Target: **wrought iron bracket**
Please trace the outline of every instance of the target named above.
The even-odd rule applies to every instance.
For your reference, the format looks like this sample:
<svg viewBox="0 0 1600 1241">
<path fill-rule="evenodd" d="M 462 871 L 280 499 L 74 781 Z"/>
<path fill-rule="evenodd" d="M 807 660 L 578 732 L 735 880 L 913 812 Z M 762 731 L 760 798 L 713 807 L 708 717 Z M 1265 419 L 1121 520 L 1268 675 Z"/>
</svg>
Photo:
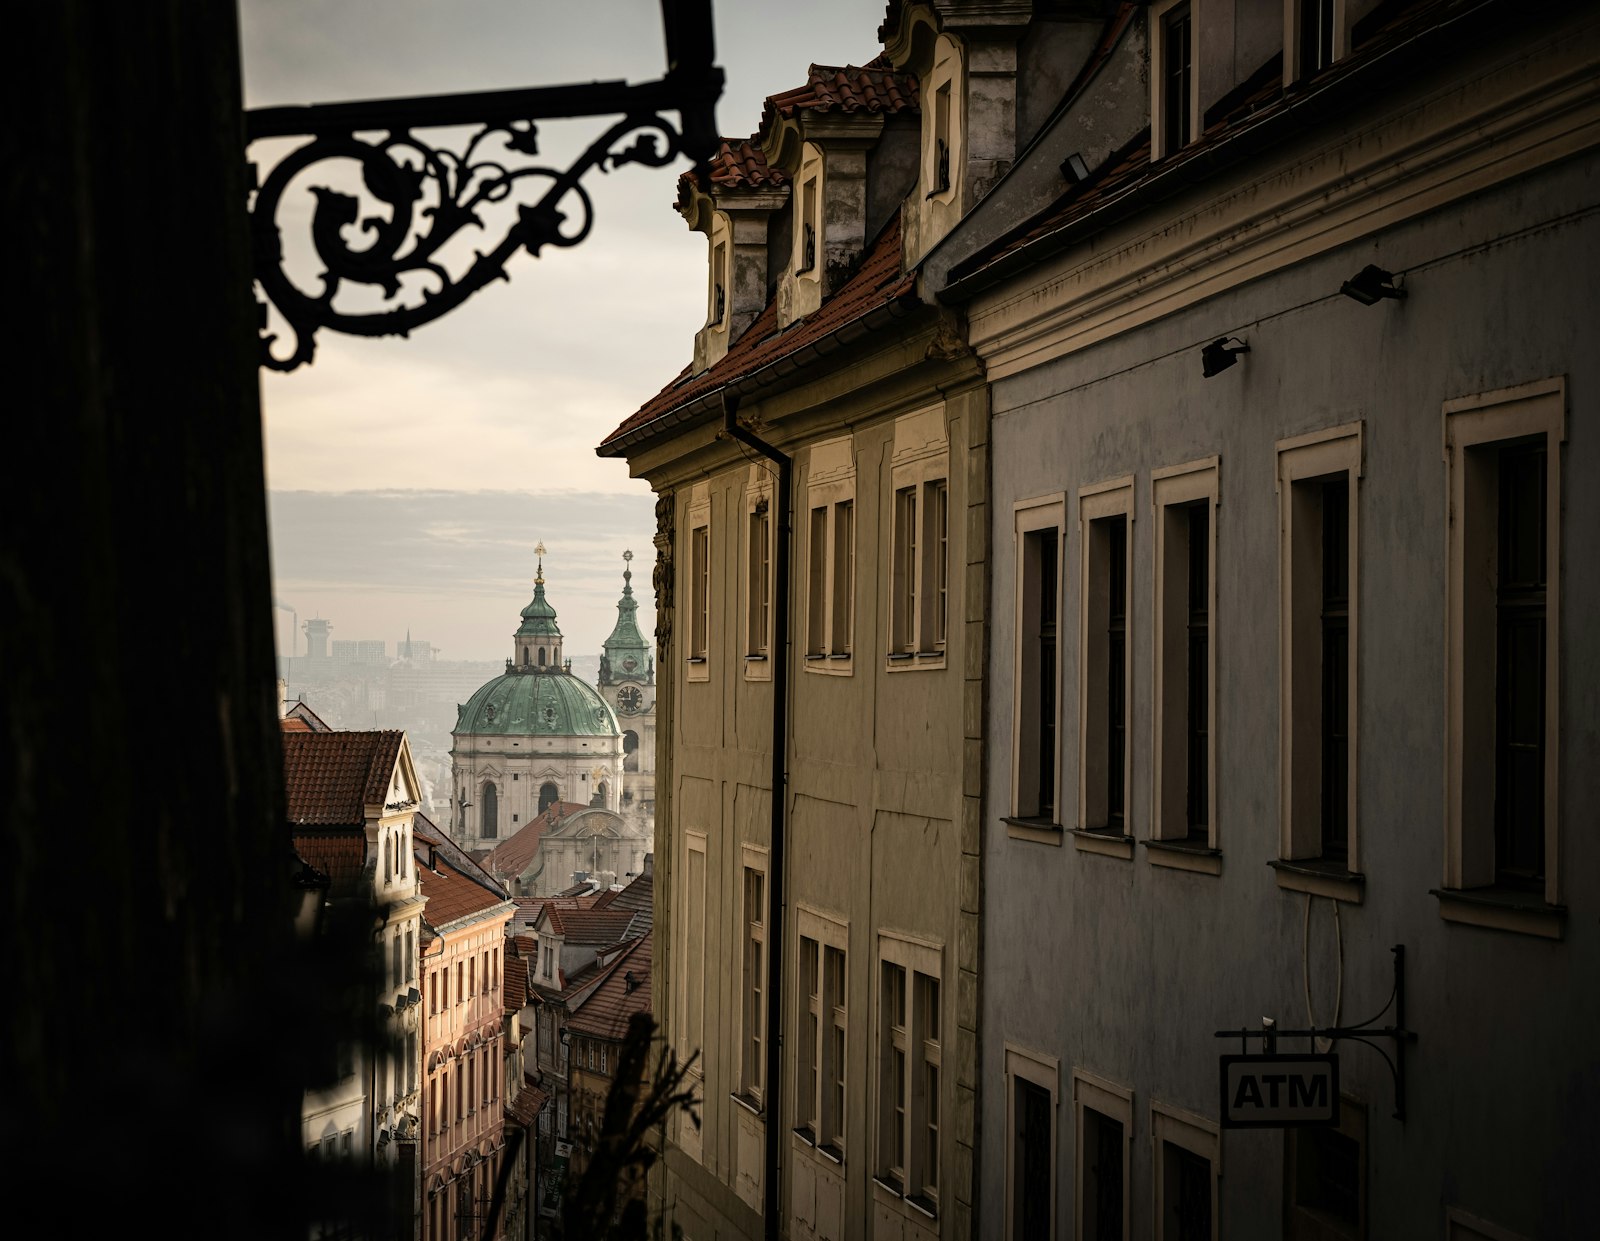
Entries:
<svg viewBox="0 0 1600 1241">
<path fill-rule="evenodd" d="M 1264 1051 L 1273 1052 L 1277 1038 L 1304 1037 L 1313 1040 L 1320 1038 L 1332 1041 L 1347 1040 L 1361 1043 L 1377 1051 L 1390 1068 L 1395 1090 L 1394 1118 L 1405 1122 L 1406 1047 L 1419 1036 L 1405 1026 L 1405 945 L 1392 946 L 1394 978 L 1391 994 L 1383 1008 L 1372 1019 L 1353 1025 L 1322 1028 L 1288 1029 L 1272 1026 L 1261 1029 L 1242 1028 L 1215 1031 L 1215 1038 L 1239 1038 L 1246 1053 L 1249 1039 L 1262 1039 Z M 1374 1038 L 1392 1040 L 1392 1056 L 1375 1042 Z M 1375 1024 L 1392 1010 L 1394 1014 L 1390 1024 L 1381 1027 Z"/>
<path fill-rule="evenodd" d="M 247 112 L 247 141 L 293 137 L 310 139 L 279 160 L 259 182 L 250 208 L 255 274 L 262 292 L 295 336 L 287 351 L 278 350 L 262 304 L 261 365 L 285 372 L 312 361 L 319 329 L 364 336 L 402 335 L 451 311 L 494 280 L 509 279 L 505 264 L 520 249 L 537 256 L 544 247 L 570 247 L 586 239 L 593 225 L 593 203 L 580 180 L 594 168 L 606 172 L 631 164 L 662 168 L 682 154 L 702 167 L 718 149 L 715 107 L 725 75 L 714 63 L 709 0 L 662 0 L 669 71 L 658 81 L 636 84 L 614 81 L 487 92 L 258 109 Z M 312 186 L 310 241 L 323 268 L 318 291 L 304 290 L 286 272 L 281 209 L 294 178 L 327 161 L 352 161 L 381 213 L 362 218 L 359 197 L 327 186 Z M 543 189 L 531 202 L 519 202 L 505 235 L 476 255 L 463 273 L 454 276 L 441 260 L 440 249 L 467 229 L 487 230 L 484 209 L 506 201 L 526 182 Z M 538 164 L 538 121 L 619 116 L 565 168 Z M 419 138 L 419 129 L 476 126 L 458 152 Z M 381 309 L 358 309 L 334 304 L 352 289 L 380 292 Z"/>
</svg>

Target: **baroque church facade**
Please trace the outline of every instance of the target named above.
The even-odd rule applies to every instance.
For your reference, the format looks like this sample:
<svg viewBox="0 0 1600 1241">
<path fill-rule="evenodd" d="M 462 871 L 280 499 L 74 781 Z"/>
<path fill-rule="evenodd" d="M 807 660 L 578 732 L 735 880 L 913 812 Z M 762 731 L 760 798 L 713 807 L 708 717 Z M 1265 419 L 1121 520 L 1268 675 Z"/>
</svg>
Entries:
<svg viewBox="0 0 1600 1241">
<path fill-rule="evenodd" d="M 460 707 L 452 738 L 452 834 L 460 846 L 479 856 L 497 849 L 530 828 L 541 835 L 553 807 L 600 812 L 610 825 L 609 836 L 638 838 L 629 854 L 650 852 L 653 842 L 654 667 L 645 642 L 637 628 L 630 572 L 625 572 L 617 624 L 603 651 L 599 690 L 573 673 L 555 611 L 546 597 L 541 542 L 533 599 L 524 609 L 503 674 L 483 685 Z"/>
</svg>

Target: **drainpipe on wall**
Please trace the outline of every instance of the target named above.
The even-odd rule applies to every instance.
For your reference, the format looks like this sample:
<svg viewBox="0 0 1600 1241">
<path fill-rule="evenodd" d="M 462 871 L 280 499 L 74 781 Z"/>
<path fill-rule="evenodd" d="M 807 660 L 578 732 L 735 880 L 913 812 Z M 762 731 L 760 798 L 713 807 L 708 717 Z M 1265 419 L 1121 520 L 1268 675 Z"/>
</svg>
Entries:
<svg viewBox="0 0 1600 1241">
<path fill-rule="evenodd" d="M 791 535 L 792 458 L 755 435 L 735 420 L 739 394 L 723 390 L 723 431 L 777 464 L 777 535 L 774 561 L 773 708 L 768 920 L 764 1115 L 765 1125 L 764 1216 L 766 1241 L 780 1241 L 779 1171 L 781 1139 L 782 964 L 784 960 L 785 864 L 789 655 L 790 647 L 789 554 Z"/>
</svg>

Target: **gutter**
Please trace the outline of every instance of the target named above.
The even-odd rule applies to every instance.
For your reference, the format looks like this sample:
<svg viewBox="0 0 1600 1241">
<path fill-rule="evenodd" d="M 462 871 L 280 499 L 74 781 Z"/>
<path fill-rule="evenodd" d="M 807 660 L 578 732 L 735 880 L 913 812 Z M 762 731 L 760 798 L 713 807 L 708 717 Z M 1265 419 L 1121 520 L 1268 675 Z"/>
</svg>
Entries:
<svg viewBox="0 0 1600 1241">
<path fill-rule="evenodd" d="M 1098 208 L 954 280 L 936 295 L 941 303 L 960 304 L 1148 206 L 1170 197 L 1218 172 L 1258 154 L 1297 131 L 1336 115 L 1354 94 L 1385 73 L 1399 75 L 1418 63 L 1433 64 L 1444 49 L 1433 45 L 1436 40 L 1448 44 L 1448 35 L 1471 36 L 1472 21 L 1501 6 L 1505 0 L 1481 0 L 1469 9 L 1423 29 L 1328 80 L 1281 98 L 1286 102 L 1256 119 L 1245 119 L 1213 145 L 1173 159 L 1166 169 L 1138 180 Z"/>
<path fill-rule="evenodd" d="M 779 1241 L 781 1234 L 779 1179 L 781 1142 L 781 1065 L 784 940 L 787 779 L 788 690 L 790 663 L 789 551 L 791 538 L 792 458 L 739 424 L 735 416 L 740 397 L 724 388 L 722 393 L 723 432 L 772 460 L 777 466 L 777 533 L 774 567 L 773 702 L 767 933 L 766 1034 L 763 1101 L 765 1150 L 763 1200 L 766 1241 Z"/>
</svg>

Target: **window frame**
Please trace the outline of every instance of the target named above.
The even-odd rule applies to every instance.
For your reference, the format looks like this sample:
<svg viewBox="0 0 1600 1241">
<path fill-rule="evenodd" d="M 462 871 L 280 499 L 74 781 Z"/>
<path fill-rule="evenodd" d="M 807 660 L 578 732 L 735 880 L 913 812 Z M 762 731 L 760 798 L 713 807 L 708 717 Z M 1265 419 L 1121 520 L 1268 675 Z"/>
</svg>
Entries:
<svg viewBox="0 0 1600 1241">
<path fill-rule="evenodd" d="M 1358 903 L 1363 899 L 1365 879 L 1361 866 L 1359 823 L 1360 606 L 1362 557 L 1360 550 L 1361 479 L 1364 475 L 1364 420 L 1358 420 L 1277 441 L 1275 448 L 1279 527 L 1279 851 L 1274 866 L 1279 887 Z M 1314 625 L 1320 635 L 1323 546 L 1320 506 L 1312 515 L 1311 488 L 1320 486 L 1342 474 L 1348 486 L 1345 553 L 1347 558 L 1346 849 L 1343 861 L 1325 859 L 1322 849 L 1321 694 L 1322 663 L 1318 636 L 1315 654 L 1307 652 Z M 1316 780 L 1308 774 L 1314 764 Z"/>
<path fill-rule="evenodd" d="M 1005 1224 L 1005 1241 L 1015 1241 L 1016 1204 L 1014 1195 L 1017 1175 L 1016 1160 L 1017 1118 L 1015 1114 L 1016 1082 L 1021 1079 L 1048 1093 L 1050 1101 L 1050 1124 L 1048 1165 L 1050 1178 L 1047 1236 L 1056 1237 L 1059 1204 L 1058 1165 L 1059 1151 L 1060 1059 L 1038 1052 L 1006 1039 L 1003 1044 L 1006 1122 L 1004 1214 Z"/>
<path fill-rule="evenodd" d="M 850 1017 L 848 922 L 806 904 L 797 904 L 793 964 L 795 994 L 793 1033 L 795 1050 L 794 1095 L 795 1132 L 820 1152 L 842 1165 L 846 1154 L 846 1115 L 838 1113 L 832 1096 L 841 1081 L 846 1114 L 854 1085 L 848 1072 Z M 817 946 L 818 988 L 814 1012 L 809 991 L 803 990 L 806 978 L 804 945 L 808 942 Z M 813 1014 L 817 1025 L 809 1065 L 804 1062 L 807 1042 L 802 1024 Z M 843 1012 L 829 1002 L 836 969 L 842 969 Z M 839 1066 L 832 1042 L 836 1032 L 843 1032 L 846 1051 L 844 1066 Z M 812 1075 L 811 1099 L 803 1105 L 802 1073 Z M 834 965 L 829 953 L 841 954 L 842 961 Z"/>
<path fill-rule="evenodd" d="M 681 923 L 683 986 L 675 988 L 679 1022 L 677 1031 L 680 1060 L 692 1078 L 703 1080 L 704 1072 L 706 953 L 706 898 L 709 856 L 706 832 L 688 827 L 685 831 L 684 856 L 684 881 Z M 699 887 L 694 886 L 690 857 L 698 853 L 700 861 Z M 698 940 L 698 960 L 694 956 Z"/>
<path fill-rule="evenodd" d="M 713 548 L 710 495 L 702 491 L 691 498 L 685 517 L 686 538 L 684 559 L 688 572 L 688 623 L 686 627 L 686 680 L 690 682 L 706 682 L 710 679 L 709 656 L 711 647 L 710 624 L 712 613 L 712 564 Z"/>
<path fill-rule="evenodd" d="M 772 675 L 770 658 L 774 636 L 773 602 L 775 597 L 775 560 L 777 529 L 783 516 L 775 511 L 775 489 L 770 471 L 760 465 L 752 464 L 745 490 L 743 532 L 744 558 L 743 589 L 744 679 L 749 680 L 770 680 Z"/>
<path fill-rule="evenodd" d="M 889 532 L 888 572 L 882 574 L 886 596 L 883 614 L 887 620 L 885 661 L 888 672 L 946 667 L 950 619 L 951 547 L 950 506 L 952 502 L 949 442 L 943 406 L 935 406 L 897 418 L 888 497 L 889 513 L 883 527 Z M 912 498 L 909 526 L 905 496 Z M 942 530 L 938 517 L 943 504 Z"/>
<path fill-rule="evenodd" d="M 1092 1110 L 1122 1124 L 1122 1241 L 1129 1241 L 1131 1222 L 1131 1158 L 1134 1133 L 1134 1090 L 1075 1066 L 1072 1071 L 1075 1143 L 1074 1170 L 1074 1235 L 1078 1241 L 1085 1241 L 1086 1110 Z"/>
<path fill-rule="evenodd" d="M 740 1000 L 738 1012 L 739 1050 L 736 1100 L 758 1115 L 765 1115 L 765 1076 L 768 1037 L 766 1003 L 770 972 L 770 943 L 767 937 L 771 904 L 769 858 L 766 848 L 747 844 L 742 847 L 741 888 L 737 909 L 738 915 Z M 751 944 L 759 944 L 760 959 L 752 978 Z M 751 876 L 759 876 L 761 891 L 754 903 L 751 896 Z M 752 1053 L 752 1026 L 758 1027 L 759 1052 Z M 760 905 L 759 911 L 752 911 L 752 903 Z"/>
<path fill-rule="evenodd" d="M 873 974 L 874 998 L 874 1096 L 872 1180 L 877 1194 L 903 1201 L 926 1218 L 937 1218 L 949 1144 L 943 1140 L 951 1085 L 942 1068 L 943 1034 L 948 1025 L 946 995 L 942 982 L 942 945 L 902 933 L 879 930 Z M 890 1025 L 884 1004 L 889 968 L 902 972 L 905 985 L 906 1021 L 903 1034 L 905 1106 L 899 1138 L 903 1143 L 904 1167 L 897 1167 L 889 1162 L 891 1090 L 893 1031 L 902 1028 Z M 938 1093 L 936 1126 L 941 1134 L 935 1178 L 930 1185 L 925 1174 L 926 1145 L 924 1071 L 928 1063 L 926 1030 L 920 1006 L 921 980 L 938 986 L 938 1027 L 933 1042 L 937 1045 Z"/>
<path fill-rule="evenodd" d="M 1222 1235 L 1220 1229 L 1220 1186 L 1222 1145 L 1219 1125 L 1207 1117 L 1157 1100 L 1151 1100 L 1149 1105 L 1152 1153 L 1153 1241 L 1168 1241 L 1165 1234 L 1166 1144 L 1170 1143 L 1206 1160 L 1210 1167 L 1211 1241 L 1217 1241 Z"/>
<path fill-rule="evenodd" d="M 806 592 L 804 670 L 816 674 L 853 675 L 856 614 L 856 477 L 853 443 L 849 436 L 812 445 L 809 451 L 806 491 Z M 848 530 L 841 532 L 841 512 L 848 512 Z"/>
<path fill-rule="evenodd" d="M 1078 726 L 1077 821 L 1073 839 L 1079 849 L 1131 860 L 1135 818 L 1132 808 L 1134 645 L 1133 575 L 1136 519 L 1134 475 L 1126 475 L 1081 488 L 1078 493 L 1079 603 L 1076 651 Z M 1099 577 L 1110 572 L 1109 562 L 1101 565 L 1103 532 L 1096 531 L 1097 524 L 1121 518 L 1125 521 L 1123 592 L 1124 658 L 1122 691 L 1124 708 L 1122 768 L 1123 822 L 1120 833 L 1104 821 L 1110 781 L 1110 755 L 1091 754 L 1091 741 L 1104 731 L 1087 723 L 1101 718 L 1109 709 L 1110 682 L 1098 670 L 1105 662 L 1095 654 L 1100 650 L 1096 619 L 1102 599 L 1109 608 L 1109 582 L 1102 583 Z"/>
<path fill-rule="evenodd" d="M 1370 1134 L 1368 1111 L 1365 1102 L 1341 1091 L 1338 1124 L 1327 1127 L 1355 1142 L 1358 1148 L 1358 1219 L 1355 1233 L 1347 1231 L 1328 1214 L 1314 1207 L 1302 1206 L 1299 1201 L 1298 1171 L 1301 1141 L 1314 1139 L 1324 1128 L 1289 1128 L 1284 1131 L 1283 1235 L 1286 1240 L 1324 1241 L 1330 1238 L 1346 1238 L 1350 1241 L 1364 1241 L 1369 1232 Z"/>
<path fill-rule="evenodd" d="M 1349 55 L 1349 37 L 1347 0 L 1325 0 L 1331 9 L 1332 44 L 1327 64 L 1307 68 L 1303 62 L 1302 51 L 1302 33 L 1306 0 L 1284 0 L 1283 84 L 1285 89 Z"/>
<path fill-rule="evenodd" d="M 1200 137 L 1203 125 L 1200 103 L 1199 66 L 1200 0 L 1157 0 L 1149 6 L 1148 18 L 1151 137 L 1151 157 L 1153 162 L 1170 157 Z M 1181 7 L 1188 7 L 1188 73 L 1188 132 L 1176 140 L 1168 133 L 1167 110 L 1168 87 L 1165 63 L 1168 49 L 1169 14 Z"/>
<path fill-rule="evenodd" d="M 1064 491 L 1016 502 L 1013 507 L 1015 620 L 1012 671 L 1013 694 L 1010 811 L 1006 820 L 1010 837 L 1060 845 L 1062 838 L 1064 783 L 1063 758 L 1066 571 L 1066 495 Z M 1053 531 L 1055 538 L 1055 631 L 1053 733 L 1054 740 L 1053 813 L 1048 819 L 1042 813 L 1036 791 L 1040 783 L 1038 738 L 1044 718 L 1039 673 L 1040 657 L 1034 649 L 1041 640 L 1042 613 L 1037 560 L 1030 549 Z"/>
<path fill-rule="evenodd" d="M 1146 857 L 1153 864 L 1220 875 L 1220 834 L 1217 812 L 1217 561 L 1220 461 L 1216 455 L 1151 471 L 1153 568 L 1151 792 L 1151 818 Z M 1206 835 L 1203 843 L 1192 835 L 1188 820 L 1190 679 L 1176 669 L 1168 676 L 1173 654 L 1181 656 L 1183 670 L 1188 670 L 1190 574 L 1194 563 L 1188 529 L 1172 541 L 1169 528 L 1197 506 L 1204 506 L 1207 514 L 1206 582 L 1207 632 L 1206 707 Z"/>
<path fill-rule="evenodd" d="M 1446 492 L 1446 694 L 1445 849 L 1439 911 L 1447 920 L 1555 938 L 1563 934 L 1560 813 L 1561 561 L 1561 446 L 1566 440 L 1566 387 L 1564 375 L 1444 402 L 1442 413 Z M 1484 486 L 1480 455 L 1534 439 L 1542 441 L 1545 452 L 1545 626 L 1543 798 L 1544 891 L 1519 893 L 1499 885 L 1495 857 L 1496 728 L 1493 675 L 1485 687 L 1482 667 L 1497 668 L 1493 620 L 1480 620 L 1486 599 L 1472 599 L 1471 582 L 1481 580 L 1484 559 L 1498 556 L 1498 519 L 1483 508 L 1498 508 L 1498 496 L 1475 506 L 1469 491 Z M 1487 605 L 1492 611 L 1499 579 L 1497 568 L 1490 572 Z M 1487 700 L 1488 724 L 1478 719 Z"/>
</svg>

